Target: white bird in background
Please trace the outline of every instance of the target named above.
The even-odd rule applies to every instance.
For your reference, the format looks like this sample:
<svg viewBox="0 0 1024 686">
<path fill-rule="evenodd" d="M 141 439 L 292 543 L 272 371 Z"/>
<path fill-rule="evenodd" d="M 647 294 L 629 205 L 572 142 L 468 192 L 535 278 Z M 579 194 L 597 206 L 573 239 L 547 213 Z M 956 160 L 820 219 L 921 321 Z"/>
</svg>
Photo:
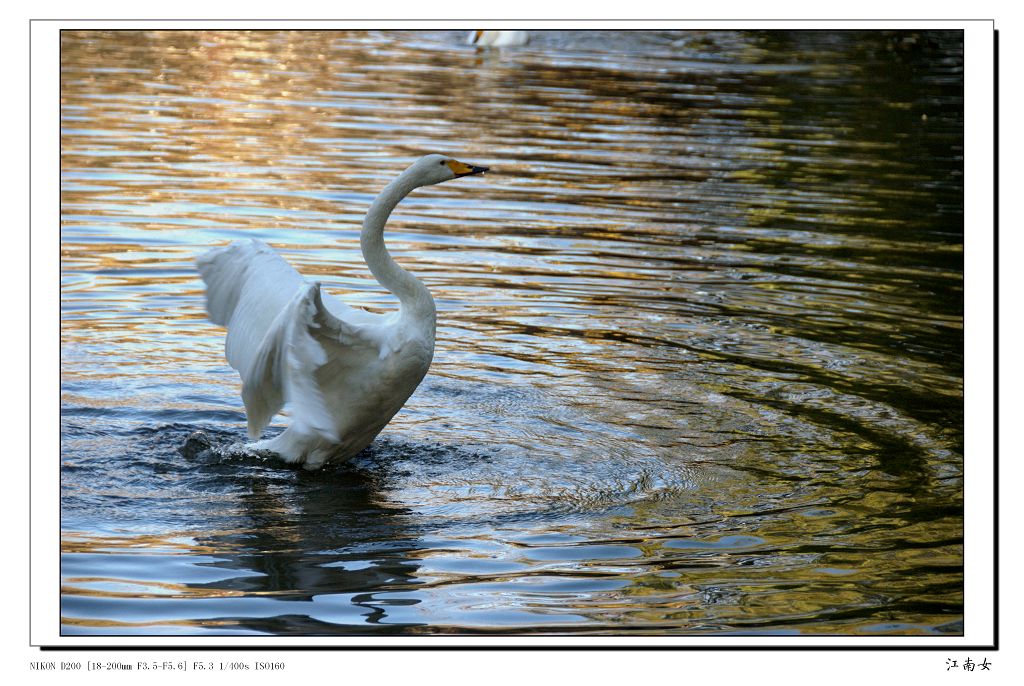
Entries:
<svg viewBox="0 0 1024 686">
<path fill-rule="evenodd" d="M 261 240 L 239 241 L 208 251 L 196 260 L 207 290 L 207 309 L 212 322 L 227 327 L 226 358 L 240 374 L 250 437 L 256 440 L 274 415 L 287 403 L 293 416 L 287 429 L 275 437 L 248 445 L 251 449 L 272 451 L 291 463 L 300 463 L 311 471 L 330 461 L 346 460 L 368 446 L 408 399 L 427 372 L 433 356 L 435 333 L 435 304 L 426 286 L 392 260 L 383 241 L 384 225 L 395 206 L 415 188 L 484 172 L 489 168 L 463 163 L 440 154 L 425 155 L 386 186 L 373 202 L 364 219 L 360 240 L 363 257 L 374 277 L 401 301 L 399 311 L 381 315 L 354 308 L 322 290 L 320 283 L 308 281 Z"/>
<path fill-rule="evenodd" d="M 481 46 L 506 47 L 527 45 L 529 39 L 529 35 L 527 31 L 521 30 L 475 30 L 469 32 L 467 39 L 467 44 Z"/>
</svg>

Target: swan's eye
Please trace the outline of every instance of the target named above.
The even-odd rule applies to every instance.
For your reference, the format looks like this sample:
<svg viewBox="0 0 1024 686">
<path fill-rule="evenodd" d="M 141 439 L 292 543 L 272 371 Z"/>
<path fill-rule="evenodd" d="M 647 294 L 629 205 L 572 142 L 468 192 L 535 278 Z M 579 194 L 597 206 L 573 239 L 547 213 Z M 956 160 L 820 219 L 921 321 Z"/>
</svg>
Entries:
<svg viewBox="0 0 1024 686">
<path fill-rule="evenodd" d="M 447 162 L 445 160 L 441 160 L 440 162 L 439 160 L 439 165 L 443 165 L 442 166 Z"/>
</svg>

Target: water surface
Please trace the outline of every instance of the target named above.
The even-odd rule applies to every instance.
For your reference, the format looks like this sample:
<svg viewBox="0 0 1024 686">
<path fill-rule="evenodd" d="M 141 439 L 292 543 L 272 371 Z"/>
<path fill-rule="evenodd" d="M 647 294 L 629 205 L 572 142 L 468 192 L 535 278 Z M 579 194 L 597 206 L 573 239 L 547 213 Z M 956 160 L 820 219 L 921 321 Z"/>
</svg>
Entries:
<svg viewBox="0 0 1024 686">
<path fill-rule="evenodd" d="M 463 45 L 461 32 L 62 32 L 62 349 L 62 629 L 65 634 L 339 635 L 369 633 L 962 634 L 963 600 L 963 61 L 961 32 L 535 32 L 526 48 L 483 51 Z M 395 258 L 429 285 L 438 306 L 437 352 L 428 378 L 374 444 L 348 464 L 310 473 L 229 448 L 246 437 L 238 381 L 223 357 L 223 331 L 207 321 L 195 255 L 236 238 L 260 238 L 350 303 L 385 312 L 396 302 L 372 280 L 357 246 L 362 213 L 387 180 L 427 151 L 493 167 L 493 173 L 418 190 L 398 207 L 386 235 Z M 219 449 L 182 453 L 187 437 L 201 429 Z"/>
</svg>

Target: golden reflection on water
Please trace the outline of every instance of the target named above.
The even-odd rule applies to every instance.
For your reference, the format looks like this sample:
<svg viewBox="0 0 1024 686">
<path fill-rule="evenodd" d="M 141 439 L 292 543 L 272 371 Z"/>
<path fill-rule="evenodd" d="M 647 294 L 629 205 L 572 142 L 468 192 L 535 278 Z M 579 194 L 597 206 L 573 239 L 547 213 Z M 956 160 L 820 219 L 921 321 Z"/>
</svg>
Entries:
<svg viewBox="0 0 1024 686">
<path fill-rule="evenodd" d="M 292 597 L 319 589 L 324 598 L 368 589 L 416 596 L 407 608 L 359 600 L 334 618 L 341 627 L 367 614 L 443 632 L 459 626 L 631 628 L 642 632 L 739 630 L 867 631 L 892 616 L 891 634 L 925 632 L 958 619 L 962 604 L 962 207 L 957 55 L 943 35 L 921 40 L 921 54 L 861 49 L 885 38 L 840 36 L 846 46 L 818 46 L 811 35 L 728 32 L 601 34 L 545 33 L 518 51 L 476 51 L 446 32 L 68 31 L 62 32 L 62 370 L 66 558 L 88 569 L 65 577 L 66 626 L 221 626 L 221 620 L 160 615 L 152 622 L 118 622 L 118 605 L 77 607 L 74 599 Z M 395 258 L 427 283 L 439 304 L 438 344 L 430 376 L 360 467 L 367 483 L 341 471 L 342 490 L 259 465 L 185 462 L 161 431 L 240 431 L 243 423 L 236 378 L 222 358 L 222 331 L 208 323 L 193 257 L 214 244 L 258 237 L 353 304 L 384 312 L 395 302 L 371 279 L 358 250 L 358 225 L 374 193 L 417 156 L 434 150 L 493 167 L 488 176 L 419 190 L 400 205 L 388 227 Z M 105 564 L 147 548 L 166 556 L 168 579 L 135 581 Z M 368 518 L 382 523 L 402 552 L 354 560 L 347 552 Z M 173 561 L 240 572 L 204 585 L 174 578 Z M 168 544 L 175 534 L 133 532 L 138 521 L 188 534 L 193 543 Z M 892 76 L 915 65 L 932 80 L 909 85 Z M 954 68 L 937 67 L 926 50 L 951 51 Z M 480 612 L 480 593 L 511 614 Z M 107 534 L 104 515 L 125 525 L 123 537 Z M 194 508 L 212 521 L 178 521 Z M 341 510 L 345 532 L 329 523 Z"/>
</svg>

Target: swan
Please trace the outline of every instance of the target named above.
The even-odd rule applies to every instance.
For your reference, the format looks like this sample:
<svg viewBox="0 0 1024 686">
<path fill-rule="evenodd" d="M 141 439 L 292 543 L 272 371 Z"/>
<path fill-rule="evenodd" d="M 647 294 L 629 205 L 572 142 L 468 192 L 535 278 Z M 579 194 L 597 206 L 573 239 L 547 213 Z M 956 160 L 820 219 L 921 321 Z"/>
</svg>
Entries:
<svg viewBox="0 0 1024 686">
<path fill-rule="evenodd" d="M 261 240 L 241 240 L 207 251 L 196 259 L 206 289 L 206 309 L 212 322 L 227 328 L 225 351 L 229 364 L 240 373 L 251 450 L 273 452 L 286 461 L 314 471 L 328 461 L 344 461 L 368 446 L 406 402 L 425 375 L 433 357 L 436 313 L 434 301 L 426 286 L 392 259 L 383 240 L 384 225 L 396 205 L 416 188 L 489 171 L 487 167 L 468 164 L 433 153 L 418 160 L 388 184 L 373 201 L 363 222 L 360 238 L 362 256 L 376 280 L 400 300 L 399 311 L 379 315 L 348 306 L 344 301 L 323 291 L 320 283 L 307 280 Z M 291 411 L 291 422 L 283 432 L 268 440 L 257 440 L 270 420 L 287 403 Z"/>
<path fill-rule="evenodd" d="M 527 31 L 523 30 L 476 30 L 468 32 L 467 43 L 471 45 L 501 47 L 518 46 L 526 45 L 529 40 L 529 35 Z"/>
</svg>

